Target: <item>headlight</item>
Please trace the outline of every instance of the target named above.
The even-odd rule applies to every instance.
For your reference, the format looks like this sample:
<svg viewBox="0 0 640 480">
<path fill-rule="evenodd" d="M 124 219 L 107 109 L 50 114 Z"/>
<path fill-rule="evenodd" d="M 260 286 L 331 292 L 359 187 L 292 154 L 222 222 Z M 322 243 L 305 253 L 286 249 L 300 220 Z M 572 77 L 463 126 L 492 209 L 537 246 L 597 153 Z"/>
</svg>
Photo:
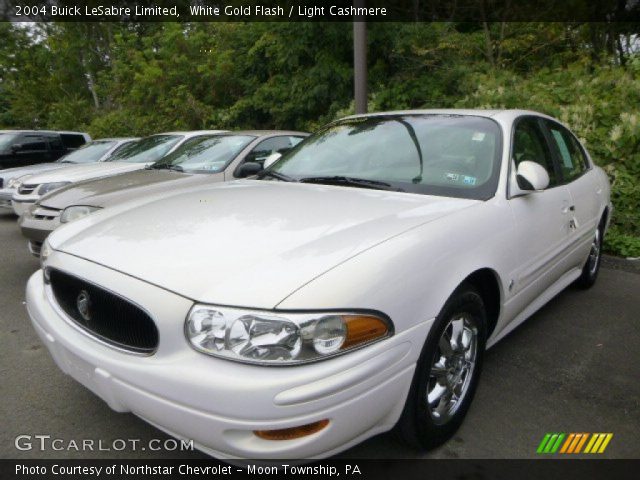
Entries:
<svg viewBox="0 0 640 480">
<path fill-rule="evenodd" d="M 188 340 L 195 349 L 204 353 L 237 361 L 251 363 L 286 365 L 305 363 L 319 360 L 341 354 L 388 337 L 392 334 L 392 325 L 388 319 L 380 314 L 331 312 L 306 313 L 264 312 L 201 305 L 194 305 L 186 319 L 185 332 Z"/>
<path fill-rule="evenodd" d="M 60 223 L 66 223 L 82 218 L 99 209 L 99 207 L 87 206 L 71 206 L 64 209 L 60 217 Z"/>
<path fill-rule="evenodd" d="M 52 183 L 47 183 L 40 185 L 40 186 L 37 191 L 38 195 L 42 196 L 52 191 L 63 187 L 71 183 L 72 182 L 54 182 Z"/>
<path fill-rule="evenodd" d="M 18 179 L 20 178 L 13 178 L 9 179 L 6 185 L 6 188 L 14 189 L 18 189 L 20 186 L 22 182 Z"/>
</svg>

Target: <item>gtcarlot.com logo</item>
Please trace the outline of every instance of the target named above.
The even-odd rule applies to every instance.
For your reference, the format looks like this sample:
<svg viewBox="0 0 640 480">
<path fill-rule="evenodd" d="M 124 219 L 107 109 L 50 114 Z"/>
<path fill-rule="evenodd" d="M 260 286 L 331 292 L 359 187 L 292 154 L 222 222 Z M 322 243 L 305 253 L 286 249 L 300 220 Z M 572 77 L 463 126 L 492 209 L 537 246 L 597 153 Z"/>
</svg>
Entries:
<svg viewBox="0 0 640 480">
<path fill-rule="evenodd" d="M 43 451 L 51 450 L 54 451 L 74 451 L 81 452 L 104 451 L 122 451 L 126 450 L 135 451 L 194 451 L 194 445 L 193 440 L 177 440 L 172 438 L 143 440 L 130 438 L 117 438 L 112 440 L 92 439 L 69 439 L 57 438 L 50 435 L 34 435 L 25 434 L 16 436 L 13 444 L 17 450 L 24 451 L 36 450 Z"/>
<path fill-rule="evenodd" d="M 537 449 L 537 454 L 577 454 L 581 453 L 590 454 L 600 454 L 604 452 L 613 437 L 613 433 L 546 433 Z"/>
</svg>

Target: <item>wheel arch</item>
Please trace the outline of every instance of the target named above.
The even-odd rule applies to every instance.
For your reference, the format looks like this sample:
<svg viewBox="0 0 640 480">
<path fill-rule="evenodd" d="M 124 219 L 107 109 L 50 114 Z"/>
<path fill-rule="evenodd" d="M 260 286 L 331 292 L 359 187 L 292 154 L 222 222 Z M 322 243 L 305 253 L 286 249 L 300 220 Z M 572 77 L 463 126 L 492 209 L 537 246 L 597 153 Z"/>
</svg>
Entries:
<svg viewBox="0 0 640 480">
<path fill-rule="evenodd" d="M 476 288 L 480 294 L 485 305 L 488 322 L 487 329 L 487 338 L 489 338 L 493 332 L 500 316 L 503 294 L 499 277 L 496 271 L 490 268 L 481 268 L 471 273 L 462 281 L 460 285 L 465 284 L 469 284 Z"/>
</svg>

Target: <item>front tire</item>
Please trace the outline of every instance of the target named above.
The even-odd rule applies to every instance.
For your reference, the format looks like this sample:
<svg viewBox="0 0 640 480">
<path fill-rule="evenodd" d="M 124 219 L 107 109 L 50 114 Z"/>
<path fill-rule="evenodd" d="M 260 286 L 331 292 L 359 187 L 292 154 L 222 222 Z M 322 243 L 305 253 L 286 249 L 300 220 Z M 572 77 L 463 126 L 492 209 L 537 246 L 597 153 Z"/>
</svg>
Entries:
<svg viewBox="0 0 640 480">
<path fill-rule="evenodd" d="M 476 289 L 470 285 L 463 284 L 451 296 L 434 322 L 418 362 L 412 385 L 401 417 L 396 427 L 396 431 L 404 442 L 420 450 L 437 447 L 449 439 L 460 426 L 471 404 L 480 376 L 486 340 L 486 313 L 482 298 Z"/>
</svg>

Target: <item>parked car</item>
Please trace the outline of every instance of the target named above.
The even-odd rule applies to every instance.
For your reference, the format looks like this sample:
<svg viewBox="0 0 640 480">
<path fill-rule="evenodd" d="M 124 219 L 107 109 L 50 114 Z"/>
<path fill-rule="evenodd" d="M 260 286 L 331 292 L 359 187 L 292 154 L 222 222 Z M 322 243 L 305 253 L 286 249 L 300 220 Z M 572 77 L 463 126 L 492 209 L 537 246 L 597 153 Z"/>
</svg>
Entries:
<svg viewBox="0 0 640 480">
<path fill-rule="evenodd" d="M 13 196 L 17 191 L 22 182 L 30 175 L 38 173 L 48 172 L 73 165 L 106 161 L 126 145 L 139 140 L 136 138 L 109 138 L 105 139 L 95 140 L 84 145 L 80 148 L 65 155 L 54 162 L 38 164 L 22 167 L 16 167 L 0 171 L 0 209 L 11 210 L 13 213 L 13 208 L 11 202 Z"/>
<path fill-rule="evenodd" d="M 52 162 L 69 152 L 80 147 L 92 139 L 87 133 L 77 132 L 66 132 L 31 130 L 0 130 L 0 169 L 16 167 L 42 163 Z"/>
<path fill-rule="evenodd" d="M 353 116 L 328 125 L 296 146 L 257 177 L 203 187 L 131 208 L 124 204 L 100 211 L 57 229 L 42 246 L 42 269 L 27 282 L 27 307 L 35 328 L 60 368 L 120 412 L 130 411 L 176 437 L 193 439 L 196 447 L 218 457 L 277 458 L 312 458 L 329 456 L 395 426 L 406 442 L 424 449 L 443 443 L 457 430 L 469 408 L 480 376 L 484 352 L 568 285 L 592 286 L 598 275 L 601 245 L 611 213 L 609 180 L 572 133 L 552 117 L 528 111 L 425 110 Z"/>
<path fill-rule="evenodd" d="M 227 133 L 202 135 L 190 138 L 168 155 L 145 169 L 105 178 L 77 183 L 64 187 L 45 197 L 24 213 L 19 221 L 21 231 L 29 241 L 28 245 L 31 253 L 38 257 L 43 240 L 59 225 L 81 217 L 97 210 L 137 198 L 147 199 L 169 195 L 181 188 L 194 188 L 198 186 L 235 179 L 258 173 L 267 157 L 274 153 L 281 153 L 293 147 L 309 134 L 303 132 L 275 131 L 243 131 Z"/>
<path fill-rule="evenodd" d="M 223 130 L 213 130 L 211 131 L 174 132 L 158 134 L 146 137 L 121 149 L 106 162 L 78 165 L 66 168 L 62 171 L 47 172 L 30 176 L 23 180 L 17 192 L 12 196 L 12 206 L 16 215 L 21 216 L 28 207 L 32 205 L 44 195 L 70 184 L 80 181 L 101 178 L 142 169 L 152 164 L 174 150 L 186 140 L 195 136 L 211 133 L 219 133 Z"/>
</svg>

